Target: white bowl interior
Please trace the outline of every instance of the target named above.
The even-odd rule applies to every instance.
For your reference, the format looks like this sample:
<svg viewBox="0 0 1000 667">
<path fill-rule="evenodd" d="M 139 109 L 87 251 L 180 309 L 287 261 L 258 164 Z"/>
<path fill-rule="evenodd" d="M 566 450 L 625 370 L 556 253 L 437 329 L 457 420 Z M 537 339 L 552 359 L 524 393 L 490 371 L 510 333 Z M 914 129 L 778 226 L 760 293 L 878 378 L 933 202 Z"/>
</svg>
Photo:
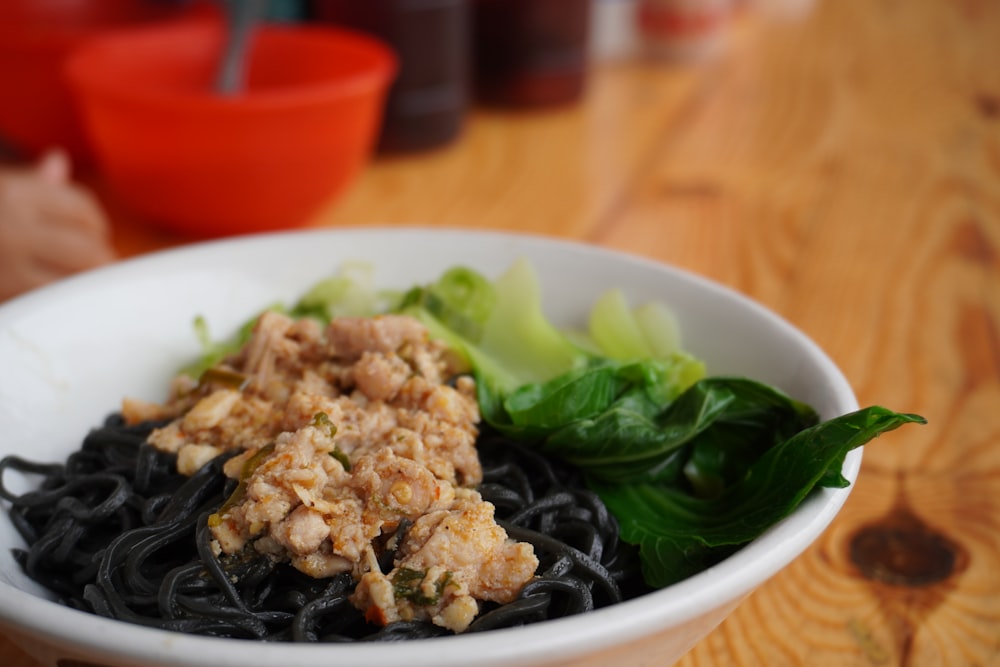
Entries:
<svg viewBox="0 0 1000 667">
<path fill-rule="evenodd" d="M 172 372 L 199 352 L 191 321 L 203 314 L 215 336 L 226 335 L 253 313 L 277 301 L 290 303 L 316 280 L 331 275 L 342 261 L 371 261 L 379 286 L 400 288 L 435 279 L 448 266 L 466 264 L 494 278 L 521 256 L 531 261 L 540 276 L 546 312 L 559 324 L 581 324 L 593 300 L 608 287 L 621 287 L 634 304 L 656 299 L 671 305 L 681 323 L 687 349 L 706 360 L 711 374 L 739 374 L 767 382 L 814 406 L 825 419 L 857 408 L 855 397 L 841 372 L 813 342 L 778 316 L 734 292 L 693 275 L 652 262 L 577 243 L 499 233 L 445 230 L 369 228 L 285 233 L 214 242 L 138 258 L 72 278 L 0 306 L 0 456 L 14 453 L 39 461 L 61 461 L 105 415 L 117 409 L 123 396 L 161 400 Z M 46 602 L 47 594 L 22 574 L 9 549 L 22 543 L 5 513 L 0 512 L 0 618 L 11 630 L 81 648 L 81 654 L 97 655 L 110 664 L 140 660 L 148 664 L 221 665 L 328 664 L 334 651 L 344 664 L 377 665 L 404 659 L 408 665 L 465 665 L 473 654 L 481 665 L 541 664 L 555 656 L 598 650 L 682 622 L 738 600 L 795 557 L 828 525 L 850 491 L 825 489 L 758 540 L 714 568 L 657 593 L 587 615 L 559 621 L 560 630 L 538 626 L 393 646 L 273 646 L 175 635 L 101 619 Z M 843 474 L 853 481 L 860 464 L 861 451 L 850 454 Z M 10 474 L 4 483 L 18 491 L 30 482 Z"/>
</svg>

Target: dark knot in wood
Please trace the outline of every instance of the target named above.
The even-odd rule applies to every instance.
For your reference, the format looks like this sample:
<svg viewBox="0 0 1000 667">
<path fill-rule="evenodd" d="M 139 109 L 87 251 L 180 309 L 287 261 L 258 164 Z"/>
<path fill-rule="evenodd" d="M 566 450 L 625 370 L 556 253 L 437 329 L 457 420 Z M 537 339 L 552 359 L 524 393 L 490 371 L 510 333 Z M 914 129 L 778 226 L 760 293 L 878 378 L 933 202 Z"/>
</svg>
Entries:
<svg viewBox="0 0 1000 667">
<path fill-rule="evenodd" d="M 946 536 L 935 530 L 905 508 L 898 508 L 878 521 L 862 527 L 855 533 L 850 542 L 850 559 L 863 575 L 869 579 L 891 585 L 917 587 L 933 584 L 947 579 L 954 573 L 961 558 L 962 548 Z"/>
</svg>

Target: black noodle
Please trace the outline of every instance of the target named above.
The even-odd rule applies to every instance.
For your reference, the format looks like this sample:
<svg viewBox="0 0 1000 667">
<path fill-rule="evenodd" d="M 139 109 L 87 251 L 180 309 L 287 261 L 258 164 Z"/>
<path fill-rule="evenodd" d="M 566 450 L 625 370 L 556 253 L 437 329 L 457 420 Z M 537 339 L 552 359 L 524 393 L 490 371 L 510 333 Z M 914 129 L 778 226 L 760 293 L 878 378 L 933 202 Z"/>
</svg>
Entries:
<svg viewBox="0 0 1000 667">
<path fill-rule="evenodd" d="M 195 634 L 274 641 L 394 641 L 441 635 L 449 632 L 426 622 L 400 622 L 381 628 L 370 625 L 348 600 L 354 585 L 348 574 L 320 581 L 263 557 L 249 555 L 216 558 L 212 553 L 206 517 L 220 506 L 232 487 L 220 471 L 225 457 L 219 457 L 189 479 L 175 472 L 175 457 L 145 445 L 145 438 L 157 423 L 127 426 L 115 414 L 86 437 L 80 450 L 58 465 L 42 465 L 11 456 L 0 461 L 0 497 L 10 502 L 10 518 L 28 546 L 13 553 L 27 575 L 55 593 L 68 606 L 142 625 Z M 512 538 L 532 543 L 540 562 L 538 576 L 525 586 L 516 600 L 506 605 L 485 604 L 467 633 L 520 625 L 586 612 L 645 592 L 634 548 L 619 542 L 617 523 L 597 496 L 585 488 L 578 471 L 487 432 L 478 444 L 484 471 L 481 495 L 496 506 L 496 518 Z M 7 470 L 42 477 L 37 489 L 17 496 L 2 484 Z"/>
</svg>

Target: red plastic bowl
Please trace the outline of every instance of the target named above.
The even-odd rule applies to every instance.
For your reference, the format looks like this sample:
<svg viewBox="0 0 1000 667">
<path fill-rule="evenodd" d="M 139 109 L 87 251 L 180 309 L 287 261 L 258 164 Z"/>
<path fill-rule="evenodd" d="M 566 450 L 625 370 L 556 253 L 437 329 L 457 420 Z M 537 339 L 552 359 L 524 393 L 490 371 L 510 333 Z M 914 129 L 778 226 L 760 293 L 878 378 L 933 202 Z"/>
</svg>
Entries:
<svg viewBox="0 0 1000 667">
<path fill-rule="evenodd" d="M 162 20 L 216 13 L 208 3 L 171 3 L 146 0 L 0 0 L 0 100 L 0 138 L 29 157 L 56 146 L 66 149 L 77 161 L 88 161 L 89 151 L 63 73 L 64 61 L 70 52 L 89 38 L 111 29 Z"/>
<path fill-rule="evenodd" d="M 251 49 L 246 90 L 234 97 L 215 94 L 213 83 L 224 39 L 220 23 L 203 21 L 163 27 L 131 29 L 91 40 L 70 57 L 66 69 L 102 174 L 116 196 L 135 213 L 168 229 L 202 237 L 301 227 L 316 210 L 348 184 L 371 156 L 381 121 L 386 93 L 398 67 L 393 51 L 381 42 L 354 32 L 324 27 L 262 25 L 257 31 Z"/>
</svg>

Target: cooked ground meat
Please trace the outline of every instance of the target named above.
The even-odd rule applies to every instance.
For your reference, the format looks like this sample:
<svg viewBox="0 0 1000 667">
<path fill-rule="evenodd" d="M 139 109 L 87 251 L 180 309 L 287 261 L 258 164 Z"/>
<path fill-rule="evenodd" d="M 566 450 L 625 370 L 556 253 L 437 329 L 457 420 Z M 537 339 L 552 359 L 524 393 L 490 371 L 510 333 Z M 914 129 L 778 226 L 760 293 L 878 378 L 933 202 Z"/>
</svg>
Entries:
<svg viewBox="0 0 1000 667">
<path fill-rule="evenodd" d="M 189 475 L 220 453 L 237 450 L 224 467 L 227 476 L 240 481 L 236 493 L 210 521 L 216 553 L 234 554 L 250 547 L 318 578 L 349 572 L 359 582 L 352 600 L 373 623 L 425 619 L 457 632 L 464 630 L 478 613 L 478 601 L 510 602 L 533 576 L 539 563 L 530 545 L 513 542 L 493 519 L 493 507 L 474 490 L 483 476 L 475 446 L 479 416 L 473 379 L 461 375 L 452 387 L 445 381 L 459 374 L 454 357 L 442 343 L 430 340 L 423 325 L 413 318 L 389 315 L 370 318 L 336 318 L 324 330 L 312 320 L 295 320 L 270 311 L 260 317 L 245 348 L 196 382 L 176 380 L 171 398 L 162 406 L 126 399 L 122 409 L 128 421 L 172 417 L 169 423 L 151 434 L 148 441 L 161 450 L 178 453 L 178 471 Z M 391 572 L 382 572 L 378 562 L 390 541 L 395 554 Z"/>
</svg>

